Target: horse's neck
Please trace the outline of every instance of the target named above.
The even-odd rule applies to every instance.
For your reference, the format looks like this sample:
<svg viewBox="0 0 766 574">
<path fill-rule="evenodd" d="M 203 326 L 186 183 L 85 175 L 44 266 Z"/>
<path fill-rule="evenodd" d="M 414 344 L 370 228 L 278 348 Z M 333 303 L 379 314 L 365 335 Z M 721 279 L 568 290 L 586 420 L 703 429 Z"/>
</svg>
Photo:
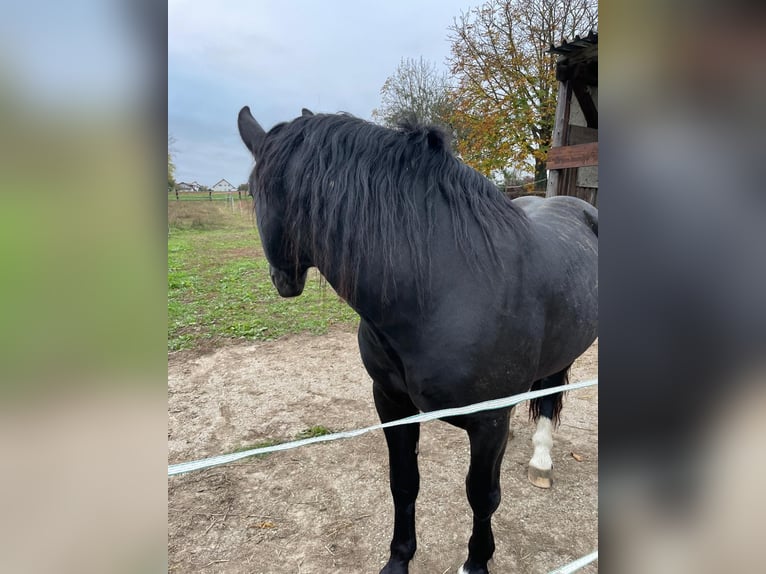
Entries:
<svg viewBox="0 0 766 574">
<path fill-rule="evenodd" d="M 393 319 L 392 313 L 399 315 L 404 314 L 411 315 L 414 319 L 419 310 L 416 294 L 410 286 L 412 279 L 401 270 L 397 273 L 395 269 L 388 270 L 384 283 L 382 268 L 371 258 L 363 264 L 356 279 L 353 297 L 345 297 L 346 302 L 364 319 L 373 324 L 381 326 Z M 336 292 L 341 293 L 341 282 L 338 276 L 332 272 L 320 269 L 321 273 Z"/>
</svg>

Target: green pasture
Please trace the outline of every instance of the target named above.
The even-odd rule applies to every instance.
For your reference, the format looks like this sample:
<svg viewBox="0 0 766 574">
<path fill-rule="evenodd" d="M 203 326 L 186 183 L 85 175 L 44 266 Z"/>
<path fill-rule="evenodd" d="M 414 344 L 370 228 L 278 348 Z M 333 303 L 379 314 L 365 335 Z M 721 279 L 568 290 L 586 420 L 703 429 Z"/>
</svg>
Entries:
<svg viewBox="0 0 766 574">
<path fill-rule="evenodd" d="M 357 316 L 320 277 L 316 270 L 310 271 L 304 292 L 299 298 L 282 299 L 272 285 L 253 220 L 250 201 L 220 202 L 195 202 L 177 201 L 173 198 L 168 203 L 168 348 L 172 351 L 186 349 L 202 351 L 236 340 L 271 340 L 292 333 L 308 332 L 318 334 L 324 333 L 332 324 L 353 328 L 357 323 Z"/>
</svg>

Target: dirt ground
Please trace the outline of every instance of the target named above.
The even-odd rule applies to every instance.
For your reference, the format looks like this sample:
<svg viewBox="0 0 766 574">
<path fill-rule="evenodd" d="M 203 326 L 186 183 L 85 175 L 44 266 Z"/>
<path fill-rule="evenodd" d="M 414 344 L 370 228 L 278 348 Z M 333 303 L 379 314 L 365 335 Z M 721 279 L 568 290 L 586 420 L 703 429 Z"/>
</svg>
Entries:
<svg viewBox="0 0 766 574">
<path fill-rule="evenodd" d="M 388 485 L 387 455 L 382 430 L 355 438 L 310 446 L 168 478 L 168 538 L 169 570 L 175 572 L 294 574 L 339 573 L 377 573 L 387 558 L 393 511 Z M 170 464 L 216 455 L 267 440 L 290 441 L 302 430 L 319 424 L 336 431 L 377 424 L 370 382 L 359 357 L 355 333 L 338 330 L 323 336 L 292 336 L 278 341 L 230 346 L 199 357 L 184 351 L 170 355 L 168 375 L 169 413 L 168 442 Z M 508 444 L 502 471 L 503 500 L 493 520 L 497 548 L 491 570 L 495 573 L 545 573 L 597 549 L 598 499 L 597 386 L 570 392 L 565 399 L 561 425 L 554 437 L 554 485 L 549 491 L 533 487 L 526 479 L 526 467 L 532 452 L 531 436 L 534 430 L 524 405 L 517 409 L 512 425 L 515 437 Z M 410 570 L 412 574 L 454 574 L 466 557 L 472 517 L 463 486 L 468 463 L 468 442 L 465 433 L 438 420 L 421 426 L 420 455 L 421 487 L 417 509 L 418 549 Z M 572 366 L 572 382 L 597 377 L 598 342 Z M 595 563 L 580 572 L 597 572 Z"/>
</svg>

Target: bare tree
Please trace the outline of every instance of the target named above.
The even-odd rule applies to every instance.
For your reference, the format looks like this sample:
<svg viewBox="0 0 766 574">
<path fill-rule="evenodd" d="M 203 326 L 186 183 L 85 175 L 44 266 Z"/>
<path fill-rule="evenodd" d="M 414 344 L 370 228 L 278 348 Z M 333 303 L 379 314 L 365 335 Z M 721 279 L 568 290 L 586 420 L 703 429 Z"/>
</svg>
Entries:
<svg viewBox="0 0 766 574">
<path fill-rule="evenodd" d="M 421 57 L 417 60 L 408 58 L 402 59 L 394 74 L 387 79 L 380 91 L 382 98 L 380 108 L 372 111 L 373 120 L 389 127 L 394 127 L 405 119 L 413 117 L 420 122 L 447 125 L 451 111 L 448 94 L 450 86 L 448 72 L 439 70 L 435 64 Z"/>
<path fill-rule="evenodd" d="M 535 180 L 545 179 L 545 159 L 550 146 L 556 103 L 555 57 L 546 52 L 551 45 L 595 29 L 598 23 L 597 0 L 489 0 L 482 5 L 456 18 L 450 29 L 451 52 L 450 63 L 458 84 L 452 93 L 453 112 L 450 118 L 459 134 L 457 148 L 466 162 L 488 175 L 493 171 L 509 168 L 528 170 L 534 161 Z"/>
</svg>

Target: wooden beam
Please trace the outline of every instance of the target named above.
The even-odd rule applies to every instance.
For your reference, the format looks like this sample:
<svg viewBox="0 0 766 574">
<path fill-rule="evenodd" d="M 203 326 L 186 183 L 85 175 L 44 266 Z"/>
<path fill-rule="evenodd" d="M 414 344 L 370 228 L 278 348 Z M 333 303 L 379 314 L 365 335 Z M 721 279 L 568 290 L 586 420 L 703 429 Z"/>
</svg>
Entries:
<svg viewBox="0 0 766 574">
<path fill-rule="evenodd" d="M 574 48 L 571 52 L 563 54 L 559 54 L 557 61 L 557 63 L 578 64 L 598 59 L 598 44 L 593 44 L 588 46 L 580 48 Z"/>
<path fill-rule="evenodd" d="M 592 75 L 593 67 L 593 63 L 598 61 L 598 44 L 574 51 L 570 53 L 559 55 L 556 65 L 556 79 L 562 82 L 566 82 L 574 80 L 586 70 L 589 76 Z"/>
<path fill-rule="evenodd" d="M 582 110 L 586 120 L 588 127 L 596 129 L 598 128 L 598 111 L 593 100 L 584 83 L 577 81 L 573 83 L 573 91 Z"/>
<path fill-rule="evenodd" d="M 598 165 L 598 142 L 591 143 L 551 148 L 548 153 L 547 162 L 546 166 L 548 170 L 553 170 L 587 166 Z"/>
<path fill-rule="evenodd" d="M 566 145 L 568 133 L 567 128 L 569 123 L 571 92 L 571 87 L 563 82 L 559 82 L 557 105 L 555 113 L 554 126 L 551 146 L 559 146 Z M 552 197 L 558 195 L 559 173 L 555 171 L 549 171 L 546 192 L 546 197 Z"/>
</svg>

